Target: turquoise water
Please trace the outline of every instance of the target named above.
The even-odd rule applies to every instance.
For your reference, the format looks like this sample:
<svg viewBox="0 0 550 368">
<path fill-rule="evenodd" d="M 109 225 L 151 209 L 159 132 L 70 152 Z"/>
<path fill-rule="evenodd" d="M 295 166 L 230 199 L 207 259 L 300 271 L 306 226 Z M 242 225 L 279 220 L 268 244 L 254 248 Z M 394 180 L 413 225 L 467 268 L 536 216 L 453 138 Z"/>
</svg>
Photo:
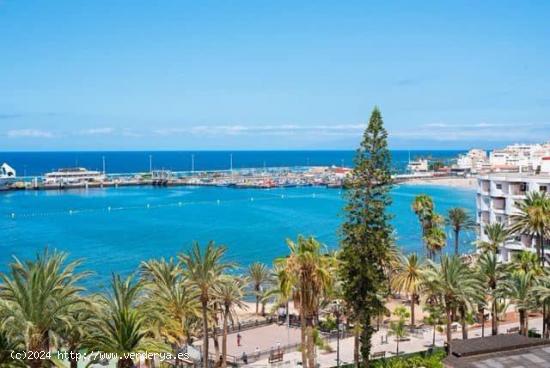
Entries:
<svg viewBox="0 0 550 368">
<path fill-rule="evenodd" d="M 4 271 L 12 255 L 27 259 L 46 246 L 70 252 L 71 258 L 85 258 L 86 267 L 96 272 L 90 285 L 94 287 L 105 285 L 113 271 L 125 273 L 133 272 L 141 261 L 154 257 L 170 257 L 188 248 L 195 239 L 205 244 L 209 239 L 228 246 L 228 257 L 243 266 L 255 261 L 271 263 L 274 258 L 286 254 L 285 237 L 295 238 L 298 234 L 315 235 L 331 249 L 338 246 L 338 230 L 342 220 L 343 195 L 340 190 L 317 187 L 274 189 L 270 190 L 211 187 L 175 187 L 171 188 L 127 187 L 73 191 L 25 191 L 0 194 L 0 269 Z M 391 208 L 399 246 L 406 251 L 422 251 L 418 221 L 410 208 L 412 199 L 418 194 L 425 193 L 433 196 L 438 212 L 445 213 L 449 207 L 459 206 L 468 208 L 473 215 L 475 208 L 475 192 L 470 190 L 433 186 L 399 185 L 392 192 L 394 202 Z M 462 245 L 463 252 L 470 250 L 473 234 L 464 234 Z"/>
</svg>

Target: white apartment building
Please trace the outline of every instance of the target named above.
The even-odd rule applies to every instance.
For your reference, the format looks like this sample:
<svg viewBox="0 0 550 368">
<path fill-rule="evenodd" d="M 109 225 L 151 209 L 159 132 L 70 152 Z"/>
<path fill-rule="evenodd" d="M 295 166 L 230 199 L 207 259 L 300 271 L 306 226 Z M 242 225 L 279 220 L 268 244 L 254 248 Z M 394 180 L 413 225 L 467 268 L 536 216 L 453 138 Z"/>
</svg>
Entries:
<svg viewBox="0 0 550 368">
<path fill-rule="evenodd" d="M 511 225 L 511 216 L 518 211 L 516 205 L 519 201 L 524 199 L 527 193 L 533 191 L 537 191 L 550 192 L 550 156 L 541 158 L 541 168 L 540 173 L 495 173 L 478 176 L 477 203 L 477 221 L 480 226 L 480 240 L 484 241 L 488 240 L 484 232 L 484 227 L 491 223 L 501 223 L 505 225 Z M 535 240 L 531 237 L 527 235 L 522 235 L 508 241 L 502 246 L 499 252 L 501 260 L 504 262 L 510 262 L 514 254 L 523 250 L 535 251 Z"/>
<path fill-rule="evenodd" d="M 491 169 L 496 171 L 503 170 L 518 169 L 518 171 L 522 171 L 537 170 L 537 167 L 541 165 L 541 159 L 544 157 L 550 156 L 550 143 L 543 144 L 531 144 L 527 145 L 523 144 L 516 144 L 508 146 L 502 149 L 497 149 L 492 151 L 489 156 L 489 162 Z"/>
<path fill-rule="evenodd" d="M 486 151 L 481 149 L 472 149 L 468 151 L 468 153 L 463 155 L 459 155 L 457 161 L 456 168 L 473 172 L 477 172 L 481 170 L 486 163 L 488 158 Z"/>
<path fill-rule="evenodd" d="M 429 161 L 426 159 L 420 159 L 413 161 L 409 161 L 408 165 L 407 166 L 407 170 L 413 173 L 426 172 L 429 170 Z"/>
</svg>

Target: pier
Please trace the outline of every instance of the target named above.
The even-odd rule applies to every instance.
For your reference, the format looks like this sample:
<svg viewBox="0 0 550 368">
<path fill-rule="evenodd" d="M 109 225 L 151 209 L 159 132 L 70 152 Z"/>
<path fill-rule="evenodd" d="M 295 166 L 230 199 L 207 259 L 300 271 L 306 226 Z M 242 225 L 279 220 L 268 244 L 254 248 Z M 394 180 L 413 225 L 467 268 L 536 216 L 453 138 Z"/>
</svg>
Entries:
<svg viewBox="0 0 550 368">
<path fill-rule="evenodd" d="M 78 179 L 63 177 L 58 177 L 53 180 L 47 175 L 35 177 L 20 177 L 9 186 L 8 190 L 60 190 L 101 188 L 131 186 L 157 186 L 161 187 L 178 186 L 218 186 L 248 189 L 246 188 L 266 189 L 284 187 L 323 186 L 330 188 L 341 188 L 345 186 L 345 179 L 352 169 L 347 167 L 320 166 L 316 167 L 294 167 L 260 168 L 202 171 L 187 171 L 153 170 L 143 173 L 128 173 L 116 174 L 98 173 L 95 178 Z M 419 173 L 415 174 L 397 174 L 393 176 L 394 183 L 402 183 L 410 180 L 421 179 L 440 178 L 447 175 L 432 173 Z"/>
</svg>

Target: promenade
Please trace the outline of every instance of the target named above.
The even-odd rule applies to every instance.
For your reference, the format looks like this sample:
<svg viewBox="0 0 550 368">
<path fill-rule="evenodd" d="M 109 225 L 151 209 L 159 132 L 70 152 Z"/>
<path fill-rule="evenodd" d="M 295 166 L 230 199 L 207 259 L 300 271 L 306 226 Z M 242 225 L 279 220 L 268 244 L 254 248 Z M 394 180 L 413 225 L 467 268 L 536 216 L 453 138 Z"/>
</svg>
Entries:
<svg viewBox="0 0 550 368">
<path fill-rule="evenodd" d="M 400 353 L 413 353 L 427 350 L 432 345 L 433 332 L 433 328 L 427 328 L 420 334 L 409 334 L 410 341 L 402 341 L 398 344 Z M 263 328 L 246 331 L 247 333 L 246 338 L 264 342 L 264 346 L 276 346 L 276 342 L 286 328 L 282 326 L 271 325 Z M 386 352 L 386 357 L 390 357 L 395 356 L 396 348 L 396 344 L 395 339 L 391 336 L 387 337 L 387 343 L 382 343 L 382 339 L 385 339 L 388 334 L 387 328 L 382 328 L 373 335 L 372 344 L 373 345 L 372 352 Z M 249 367 L 296 367 L 301 360 L 301 353 L 295 350 L 284 354 L 283 362 L 275 365 L 269 364 L 267 356 L 245 366 Z M 336 367 L 337 347 L 336 339 L 329 341 L 333 351 L 328 353 L 319 350 L 317 353 L 317 361 L 322 368 Z M 354 338 L 351 337 L 340 340 L 340 364 L 353 363 Z M 509 328 L 519 327 L 518 321 L 499 325 L 499 334 L 505 334 Z M 538 317 L 529 320 L 529 327 L 542 331 L 542 318 Z M 481 337 L 482 333 L 481 328 L 471 328 L 468 334 L 469 338 Z M 443 347 L 445 340 L 445 334 L 436 332 L 436 346 Z M 300 333 L 299 328 L 290 328 L 290 333 L 299 343 Z M 453 333 L 453 339 L 461 339 L 463 334 L 459 331 Z M 486 324 L 485 331 L 485 336 L 489 336 L 491 331 Z M 276 334 L 271 335 L 272 331 Z"/>
</svg>

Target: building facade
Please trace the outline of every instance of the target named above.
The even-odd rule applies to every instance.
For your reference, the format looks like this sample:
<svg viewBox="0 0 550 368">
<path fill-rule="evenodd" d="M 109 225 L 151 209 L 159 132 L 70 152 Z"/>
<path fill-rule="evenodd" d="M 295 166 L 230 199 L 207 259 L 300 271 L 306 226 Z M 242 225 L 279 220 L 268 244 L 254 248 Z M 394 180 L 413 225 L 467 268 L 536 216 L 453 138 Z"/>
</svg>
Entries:
<svg viewBox="0 0 550 368">
<path fill-rule="evenodd" d="M 467 171 L 473 172 L 477 172 L 482 170 L 483 166 L 488 160 L 487 151 L 480 149 L 470 149 L 467 154 L 459 155 L 457 160 L 456 167 L 457 169 Z"/>
<path fill-rule="evenodd" d="M 489 224 L 496 223 L 500 223 L 506 226 L 512 225 L 511 218 L 517 211 L 517 204 L 525 198 L 528 192 L 537 191 L 550 192 L 550 171 L 546 172 L 525 174 L 519 173 L 496 173 L 478 176 L 477 203 L 477 222 L 480 227 L 480 241 L 488 241 L 487 237 L 484 232 L 485 227 Z M 514 254 L 524 250 L 535 251 L 535 239 L 528 235 L 521 235 L 509 240 L 502 245 L 499 251 L 500 259 L 504 262 L 508 262 L 512 260 Z M 544 160 L 550 163 L 550 156 Z"/>
</svg>

